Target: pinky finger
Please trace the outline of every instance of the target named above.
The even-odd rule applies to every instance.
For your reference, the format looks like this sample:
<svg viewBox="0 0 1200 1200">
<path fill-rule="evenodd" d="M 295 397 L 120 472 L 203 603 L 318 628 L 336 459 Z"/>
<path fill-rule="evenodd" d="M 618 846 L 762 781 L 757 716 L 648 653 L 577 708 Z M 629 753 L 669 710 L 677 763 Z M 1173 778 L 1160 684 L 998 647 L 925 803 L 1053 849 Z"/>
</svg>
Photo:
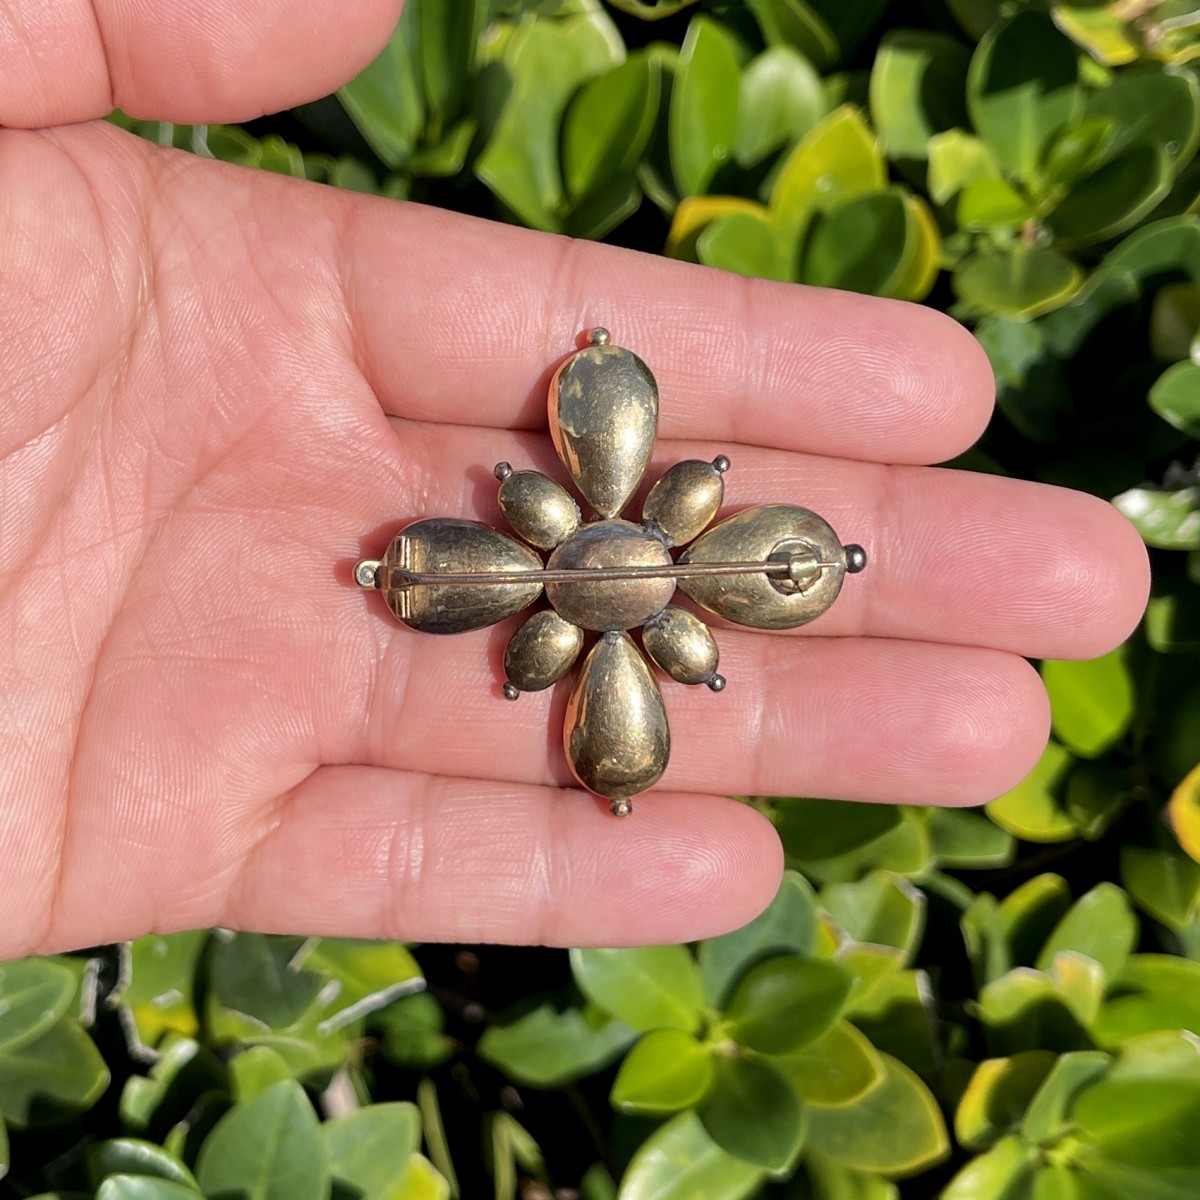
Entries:
<svg viewBox="0 0 1200 1200">
<path fill-rule="evenodd" d="M 564 946 L 614 946 L 691 941 L 745 925 L 770 902 L 783 870 L 781 849 L 771 823 L 749 807 L 721 797 L 656 792 L 638 800 L 631 818 L 613 818 L 605 801 L 573 791 L 436 777 L 365 766 L 321 766 L 286 797 L 278 812 L 278 824 L 245 862 L 223 923 L 257 931 L 438 941 L 530 943 Z"/>
</svg>

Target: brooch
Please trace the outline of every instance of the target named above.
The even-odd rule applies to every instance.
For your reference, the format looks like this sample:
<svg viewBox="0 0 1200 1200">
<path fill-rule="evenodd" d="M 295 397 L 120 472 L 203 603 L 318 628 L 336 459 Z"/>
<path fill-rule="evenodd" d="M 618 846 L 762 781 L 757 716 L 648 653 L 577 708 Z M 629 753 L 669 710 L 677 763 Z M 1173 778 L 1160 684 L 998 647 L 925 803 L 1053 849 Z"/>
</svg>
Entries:
<svg viewBox="0 0 1200 1200">
<path fill-rule="evenodd" d="M 668 469 L 649 491 L 638 524 L 620 517 L 646 471 L 656 438 L 659 390 L 647 365 L 631 351 L 612 344 L 607 329 L 591 330 L 588 346 L 567 358 L 551 380 L 548 402 L 549 429 L 560 460 L 597 519 L 584 523 L 579 506 L 565 488 L 540 472 L 497 464 L 500 509 L 517 538 L 472 521 L 450 518 L 419 519 L 397 532 L 383 559 L 358 561 L 353 576 L 360 587 L 379 590 L 392 614 L 417 631 L 447 634 L 481 628 L 510 617 L 544 596 L 550 605 L 525 619 L 505 650 L 503 695 L 510 700 L 551 686 L 566 674 L 582 651 L 587 633 L 599 634 L 574 682 L 565 714 L 564 747 L 572 771 L 582 786 L 606 798 L 617 816 L 631 812 L 631 797 L 657 783 L 668 763 L 671 733 L 658 683 L 629 631 L 640 627 L 644 655 L 673 680 L 721 691 L 727 682 L 718 672 L 718 647 L 706 624 L 688 609 L 671 603 L 677 588 L 700 607 L 731 622 L 761 629 L 789 629 L 813 620 L 834 603 L 847 573 L 858 573 L 867 563 L 862 547 L 842 544 L 827 521 L 805 508 L 782 504 L 753 507 L 709 528 L 722 504 L 728 457 L 683 461 Z"/>
</svg>

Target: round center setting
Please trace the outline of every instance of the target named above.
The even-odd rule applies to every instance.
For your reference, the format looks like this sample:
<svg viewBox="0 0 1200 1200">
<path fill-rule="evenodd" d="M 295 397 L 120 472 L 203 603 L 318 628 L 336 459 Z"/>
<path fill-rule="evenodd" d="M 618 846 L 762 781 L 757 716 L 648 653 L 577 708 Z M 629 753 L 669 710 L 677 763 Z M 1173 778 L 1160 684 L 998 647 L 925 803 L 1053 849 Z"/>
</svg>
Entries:
<svg viewBox="0 0 1200 1200">
<path fill-rule="evenodd" d="M 545 589 L 548 600 L 564 619 L 582 628 L 601 632 L 623 630 L 642 624 L 666 608 L 677 586 L 674 578 L 652 578 L 636 580 L 583 580 L 566 583 L 548 583 Z M 659 567 L 671 565 L 673 561 L 662 541 L 639 526 L 623 520 L 608 520 L 584 526 L 552 553 L 547 564 L 548 570 L 569 569 L 583 572 L 604 568 Z"/>
</svg>

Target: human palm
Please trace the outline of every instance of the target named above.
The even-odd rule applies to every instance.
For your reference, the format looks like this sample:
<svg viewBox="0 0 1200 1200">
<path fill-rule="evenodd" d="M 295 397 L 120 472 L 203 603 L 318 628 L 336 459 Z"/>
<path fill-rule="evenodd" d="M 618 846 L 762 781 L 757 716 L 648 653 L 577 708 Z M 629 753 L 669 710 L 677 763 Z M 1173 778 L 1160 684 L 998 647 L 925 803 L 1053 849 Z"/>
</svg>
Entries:
<svg viewBox="0 0 1200 1200">
<path fill-rule="evenodd" d="M 105 124 L 0 130 L 0 508 L 0 958 L 201 925 L 402 938 L 611 944 L 691 939 L 745 922 L 774 894 L 781 856 L 771 825 L 728 793 L 799 794 L 948 805 L 986 801 L 1030 769 L 1047 735 L 1046 696 L 1023 657 L 1095 655 L 1124 638 L 1139 617 L 1147 588 L 1145 553 L 1132 529 L 1104 502 L 1058 489 L 921 465 L 951 458 L 978 435 L 992 408 L 991 374 L 974 340 L 947 318 L 912 305 L 762 282 L 251 172 L 150 146 Z M 494 462 L 556 470 L 544 425 L 545 386 L 552 368 L 598 323 L 651 364 L 663 393 L 656 466 L 727 452 L 732 506 L 783 501 L 815 508 L 872 563 L 822 619 L 796 636 L 721 630 L 723 692 L 670 688 L 674 751 L 665 780 L 625 822 L 570 784 L 557 733 L 564 696 L 542 692 L 505 705 L 499 663 L 509 626 L 441 640 L 411 633 L 353 585 L 350 568 L 415 516 L 459 515 L 496 523 Z M 12 83 L 0 123 L 37 127 L 105 112 L 111 96 L 140 116 L 235 119 L 326 91 L 371 57 L 395 16 L 386 3 L 356 5 L 353 19 L 322 0 L 296 29 L 282 0 L 229 1 L 229 27 L 199 36 L 182 77 L 163 48 L 190 34 L 184 2 L 142 29 L 136 5 L 94 5 L 104 44 L 57 16 L 61 63 L 22 71 L 0 12 L 0 73 Z M 256 72 L 240 58 L 283 44 Z"/>
</svg>

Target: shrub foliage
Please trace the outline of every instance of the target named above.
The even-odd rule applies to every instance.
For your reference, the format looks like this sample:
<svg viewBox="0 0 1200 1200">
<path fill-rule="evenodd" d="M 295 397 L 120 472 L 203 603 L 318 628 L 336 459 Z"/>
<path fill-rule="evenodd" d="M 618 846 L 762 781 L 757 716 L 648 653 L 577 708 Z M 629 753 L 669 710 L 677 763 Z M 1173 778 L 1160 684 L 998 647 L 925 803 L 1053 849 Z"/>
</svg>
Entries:
<svg viewBox="0 0 1200 1200">
<path fill-rule="evenodd" d="M 1044 662 L 1055 735 L 1033 775 L 983 813 L 748 797 L 776 822 L 790 867 L 772 907 L 743 930 L 693 946 L 570 952 L 452 948 L 197 931 L 0 968 L 0 1195 L 156 1200 L 235 1196 L 251 1200 L 545 1199 L 728 1200 L 756 1196 L 859 1200 L 941 1195 L 950 1200 L 1180 1200 L 1200 1194 L 1200 326 L 1200 22 L 1189 0 L 1051 3 L 941 0 L 906 7 L 877 0 L 597 1 L 408 0 L 400 27 L 379 59 L 334 97 L 250 127 L 179 127 L 115 120 L 162 143 L 263 169 L 662 252 L 741 273 L 929 302 L 970 323 L 997 371 L 1000 410 L 983 443 L 955 466 L 1070 484 L 1114 501 L 1154 548 L 1156 587 L 1143 629 L 1116 653 L 1089 663 Z"/>
</svg>

